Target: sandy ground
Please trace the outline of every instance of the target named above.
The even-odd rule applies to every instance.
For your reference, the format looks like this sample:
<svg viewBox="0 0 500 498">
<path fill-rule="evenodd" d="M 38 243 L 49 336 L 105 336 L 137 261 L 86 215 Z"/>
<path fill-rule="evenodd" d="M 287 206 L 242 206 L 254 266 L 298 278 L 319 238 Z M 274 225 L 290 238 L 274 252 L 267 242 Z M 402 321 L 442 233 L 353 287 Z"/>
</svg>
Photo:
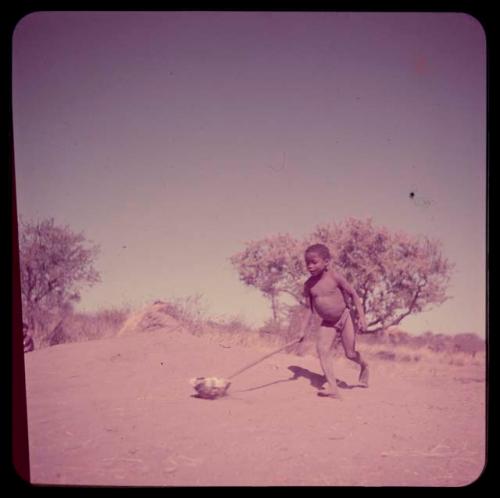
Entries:
<svg viewBox="0 0 500 498">
<path fill-rule="evenodd" d="M 315 357 L 277 354 L 235 378 L 227 396 L 216 400 L 198 399 L 189 383 L 190 377 L 215 375 L 225 377 L 270 350 L 231 347 L 184 333 L 159 331 L 125 337 L 57 346 L 25 354 L 31 479 L 33 483 L 81 485 L 143 486 L 300 486 L 463 486 L 479 478 L 485 462 L 485 366 L 429 366 L 421 362 L 404 364 L 380 360 L 371 362 L 371 387 L 357 387 L 357 367 L 342 358 L 336 362 L 336 372 L 341 384 L 342 401 L 316 396 L 323 381 L 318 361 Z"/>
</svg>

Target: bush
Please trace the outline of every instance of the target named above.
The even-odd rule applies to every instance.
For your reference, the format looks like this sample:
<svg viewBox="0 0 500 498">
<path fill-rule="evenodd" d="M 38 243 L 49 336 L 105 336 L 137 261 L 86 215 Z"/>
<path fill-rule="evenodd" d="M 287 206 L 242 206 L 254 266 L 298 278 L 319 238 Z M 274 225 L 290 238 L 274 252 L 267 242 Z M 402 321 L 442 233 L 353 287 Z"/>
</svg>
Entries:
<svg viewBox="0 0 500 498">
<path fill-rule="evenodd" d="M 205 317 L 206 312 L 204 304 L 202 303 L 203 297 L 199 293 L 194 296 L 190 296 L 182 298 L 177 298 L 166 302 L 162 301 L 156 301 L 156 303 L 161 303 L 163 306 L 163 312 L 173 317 L 187 327 L 192 334 L 197 335 L 202 333 L 203 323 L 207 321 Z"/>
<path fill-rule="evenodd" d="M 377 352 L 376 351 L 375 356 L 378 358 L 384 360 L 394 361 L 396 358 L 396 353 L 392 351 L 381 350 Z"/>
<path fill-rule="evenodd" d="M 127 318 L 130 312 L 127 307 L 122 309 L 117 309 L 103 310 L 95 312 L 79 312 L 70 314 L 59 321 L 59 326 L 50 335 L 50 339 L 39 344 L 38 348 L 59 344 L 66 343 L 80 342 L 105 338 L 112 337 L 117 333 Z"/>
</svg>

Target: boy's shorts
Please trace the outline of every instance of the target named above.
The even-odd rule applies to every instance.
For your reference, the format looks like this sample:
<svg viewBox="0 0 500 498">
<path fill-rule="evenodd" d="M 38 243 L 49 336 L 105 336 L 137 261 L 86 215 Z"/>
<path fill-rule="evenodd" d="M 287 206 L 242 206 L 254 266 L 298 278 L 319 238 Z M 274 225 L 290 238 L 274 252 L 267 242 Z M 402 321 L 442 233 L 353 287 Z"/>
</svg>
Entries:
<svg viewBox="0 0 500 498">
<path fill-rule="evenodd" d="M 342 314 L 338 321 L 322 320 L 321 326 L 335 328 L 337 333 L 337 335 L 341 335 L 343 331 L 346 324 L 347 320 L 351 319 L 349 308 L 346 307 L 342 313 Z"/>
</svg>

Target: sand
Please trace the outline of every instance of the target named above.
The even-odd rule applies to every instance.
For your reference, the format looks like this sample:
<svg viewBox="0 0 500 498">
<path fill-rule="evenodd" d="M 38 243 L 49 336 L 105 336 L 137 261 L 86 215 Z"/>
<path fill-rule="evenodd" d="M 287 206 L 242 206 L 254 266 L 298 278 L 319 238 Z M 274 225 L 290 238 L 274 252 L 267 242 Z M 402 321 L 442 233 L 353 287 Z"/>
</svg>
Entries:
<svg viewBox="0 0 500 498">
<path fill-rule="evenodd" d="M 60 345 L 25 354 L 31 481 L 38 484 L 139 486 L 464 486 L 479 478 L 485 462 L 485 367 L 476 363 L 463 366 L 372 360 L 370 388 L 357 387 L 357 367 L 341 357 L 336 363 L 342 401 L 316 396 L 323 381 L 317 357 L 280 354 L 272 357 L 234 378 L 227 397 L 214 400 L 197 399 L 188 379 L 211 375 L 225 377 L 271 350 L 225 346 L 181 331 L 160 330 L 108 339 Z"/>
</svg>

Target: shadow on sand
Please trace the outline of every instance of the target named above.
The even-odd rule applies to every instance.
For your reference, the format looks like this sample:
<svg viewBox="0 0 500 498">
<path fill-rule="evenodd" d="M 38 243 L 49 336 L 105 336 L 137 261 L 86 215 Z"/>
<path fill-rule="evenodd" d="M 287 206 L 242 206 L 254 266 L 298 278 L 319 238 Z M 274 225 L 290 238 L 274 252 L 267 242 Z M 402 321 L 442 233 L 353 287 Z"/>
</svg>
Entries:
<svg viewBox="0 0 500 498">
<path fill-rule="evenodd" d="M 287 368 L 293 373 L 292 377 L 275 381 L 261 385 L 242 390 L 232 391 L 235 392 L 248 392 L 268 387 L 277 384 L 296 380 L 302 377 L 308 379 L 313 387 L 319 390 L 323 389 L 324 385 L 327 381 L 325 376 L 320 374 L 315 373 L 305 368 L 296 365 L 292 365 Z M 351 385 L 342 380 L 337 379 L 337 386 L 342 389 L 365 388 L 365 385 L 359 384 Z"/>
<path fill-rule="evenodd" d="M 312 372 L 309 370 L 298 366 L 292 365 L 287 368 L 293 373 L 293 377 L 288 380 L 295 380 L 301 377 L 305 378 L 309 380 L 312 386 L 318 389 L 323 389 L 324 384 L 327 382 L 326 377 L 323 375 Z M 366 388 L 366 386 L 361 384 L 357 384 L 351 385 L 342 380 L 337 378 L 336 383 L 339 388 L 345 389 L 362 388 Z"/>
</svg>

